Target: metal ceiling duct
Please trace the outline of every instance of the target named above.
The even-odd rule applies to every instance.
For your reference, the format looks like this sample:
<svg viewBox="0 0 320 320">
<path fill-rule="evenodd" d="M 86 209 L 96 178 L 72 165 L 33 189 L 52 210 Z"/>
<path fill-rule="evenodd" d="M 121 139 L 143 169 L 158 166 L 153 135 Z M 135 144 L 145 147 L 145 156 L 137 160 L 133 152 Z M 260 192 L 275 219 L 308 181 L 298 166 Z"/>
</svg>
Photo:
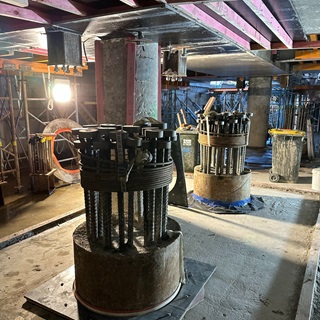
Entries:
<svg viewBox="0 0 320 320">
<path fill-rule="evenodd" d="M 48 65 L 73 66 L 82 66 L 81 36 L 79 34 L 62 30 L 46 30 L 47 37 L 48 53 Z"/>
</svg>

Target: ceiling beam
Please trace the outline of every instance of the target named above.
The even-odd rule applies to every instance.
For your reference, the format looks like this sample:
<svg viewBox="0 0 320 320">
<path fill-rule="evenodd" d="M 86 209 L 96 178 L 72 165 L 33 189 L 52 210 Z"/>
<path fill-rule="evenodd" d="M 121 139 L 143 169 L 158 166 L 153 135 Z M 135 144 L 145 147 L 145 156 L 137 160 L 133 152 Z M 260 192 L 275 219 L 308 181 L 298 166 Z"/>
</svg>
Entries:
<svg viewBox="0 0 320 320">
<path fill-rule="evenodd" d="M 320 91 L 320 85 L 300 85 L 296 86 L 293 86 L 293 90 L 296 91 L 302 91 L 309 90 Z"/>
<path fill-rule="evenodd" d="M 194 4 L 198 2 L 199 3 L 205 3 L 210 1 L 196 0 L 191 1 L 181 0 L 157 0 L 155 1 L 169 4 Z M 224 2 L 230 2 L 237 1 L 239 0 L 224 0 Z M 209 2 L 219 2 L 223 0 L 221 0 L 212 0 Z M 121 1 L 123 0 L 119 0 Z"/>
<path fill-rule="evenodd" d="M 187 13 L 188 17 L 194 19 L 203 26 L 207 27 L 211 32 L 215 32 L 224 38 L 227 38 L 236 45 L 246 50 L 250 50 L 250 43 L 246 40 L 229 29 L 221 23 L 205 12 L 193 4 L 186 4 L 182 5 L 178 5 L 177 8 L 182 10 Z"/>
<path fill-rule="evenodd" d="M 82 16 L 86 16 L 90 13 L 91 13 L 92 9 L 84 5 L 82 5 L 71 0 L 31 0 L 34 2 L 43 4 L 43 5 L 58 9 L 75 15 Z"/>
<path fill-rule="evenodd" d="M 14 51 L 12 50 L 0 50 L 0 57 L 10 56 L 14 55 Z"/>
<path fill-rule="evenodd" d="M 1 55 L 1 57 L 8 57 L 10 59 L 24 60 L 27 59 L 33 59 L 33 55 L 32 53 L 28 53 L 17 51 L 12 50 L 10 53 L 10 54 Z"/>
<path fill-rule="evenodd" d="M 293 44 L 293 42 L 289 35 L 287 33 L 263 2 L 262 0 L 243 0 L 243 1 L 257 16 L 278 38 L 287 48 L 291 49 Z"/>
<path fill-rule="evenodd" d="M 293 65 L 292 69 L 294 70 L 292 71 L 299 71 L 303 70 L 310 71 L 316 71 L 320 70 L 320 63 L 298 63 L 300 64 Z"/>
<path fill-rule="evenodd" d="M 74 72 L 73 68 L 70 68 L 70 73 L 66 73 L 61 70 L 60 68 L 58 72 L 54 72 L 54 66 L 50 66 L 50 67 L 46 64 L 45 63 L 33 62 L 28 62 L 23 60 L 11 59 L 1 59 L 0 57 L 0 69 L 3 69 L 13 71 L 19 71 L 19 70 L 23 71 L 27 73 L 29 72 L 34 73 L 32 72 L 48 73 L 49 69 L 51 74 L 57 74 L 67 76 L 82 76 L 82 72 L 83 70 L 87 70 L 88 68 L 87 66 L 81 67 L 77 67 L 77 73 L 74 73 Z"/>
<path fill-rule="evenodd" d="M 318 39 L 318 35 L 316 34 L 310 34 L 309 37 L 311 41 L 317 41 Z"/>
<path fill-rule="evenodd" d="M 121 2 L 128 5 L 132 7 L 139 7 L 139 5 L 134 1 L 136 0 L 120 0 Z"/>
<path fill-rule="evenodd" d="M 279 50 L 277 51 L 276 60 L 279 62 L 292 62 L 297 63 L 297 62 L 301 63 L 305 62 L 320 61 L 320 50 L 318 49 L 308 50 Z"/>
<path fill-rule="evenodd" d="M 239 30 L 266 49 L 271 49 L 271 43 L 262 35 L 246 21 L 240 16 L 232 9 L 228 5 L 223 2 L 215 2 L 213 3 L 209 3 L 205 4 L 207 7 L 215 12 Z"/>
<path fill-rule="evenodd" d="M 15 6 L 22 7 L 27 7 L 29 4 L 28 0 L 3 0 L 1 1 Z"/>
<path fill-rule="evenodd" d="M 134 1 L 137 5 L 141 7 L 145 7 L 158 6 L 160 4 L 162 4 L 158 2 L 160 1 L 154 0 L 134 0 Z M 123 0 L 119 0 L 121 1 Z"/>
<path fill-rule="evenodd" d="M 29 21 L 42 24 L 49 24 L 51 23 L 50 19 L 43 14 L 41 14 L 41 15 L 34 11 L 29 9 L 21 8 L 14 6 L 2 3 L 0 3 L 0 16 L 4 16 L 17 19 Z"/>
<path fill-rule="evenodd" d="M 297 50 L 295 53 L 295 59 L 303 61 L 307 60 L 312 61 L 316 60 L 320 60 L 320 52 L 318 48 L 311 50 Z"/>
<path fill-rule="evenodd" d="M 320 40 L 316 40 L 318 41 L 294 41 L 292 47 L 294 49 L 305 49 L 320 48 Z M 279 42 L 272 42 L 271 45 L 271 49 L 273 50 L 277 50 L 288 49 L 283 43 Z M 260 46 L 262 45 L 255 44 L 251 44 L 251 49 L 254 50 L 259 50 L 264 49 Z"/>
</svg>

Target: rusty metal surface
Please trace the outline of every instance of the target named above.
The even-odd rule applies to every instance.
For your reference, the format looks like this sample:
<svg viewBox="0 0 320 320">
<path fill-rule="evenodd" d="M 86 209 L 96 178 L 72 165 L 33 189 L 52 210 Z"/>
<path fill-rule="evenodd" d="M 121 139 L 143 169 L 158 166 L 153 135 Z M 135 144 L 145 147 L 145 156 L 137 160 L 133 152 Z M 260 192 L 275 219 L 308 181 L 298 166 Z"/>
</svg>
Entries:
<svg viewBox="0 0 320 320">
<path fill-rule="evenodd" d="M 115 320 L 120 318 L 112 318 L 95 314 L 81 306 L 78 306 L 72 291 L 74 278 L 74 267 L 72 266 L 66 270 L 26 294 L 25 297 L 28 301 L 45 309 L 49 312 L 70 320 Z M 213 274 L 216 268 L 215 266 L 187 258 L 185 258 L 185 269 L 187 281 L 185 285 L 182 286 L 178 295 L 171 303 L 159 310 L 139 317 L 129 318 L 132 320 L 155 320 L 164 319 L 169 316 L 173 320 L 181 320 L 187 312 L 197 303 L 203 299 L 203 294 L 204 286 Z"/>
</svg>

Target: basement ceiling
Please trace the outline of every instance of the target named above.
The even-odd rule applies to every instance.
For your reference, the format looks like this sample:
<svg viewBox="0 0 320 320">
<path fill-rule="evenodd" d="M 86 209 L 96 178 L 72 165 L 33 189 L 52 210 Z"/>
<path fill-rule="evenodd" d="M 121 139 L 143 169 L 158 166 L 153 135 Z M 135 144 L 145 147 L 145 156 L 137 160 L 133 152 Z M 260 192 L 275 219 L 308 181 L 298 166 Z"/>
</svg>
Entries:
<svg viewBox="0 0 320 320">
<path fill-rule="evenodd" d="M 146 41 L 158 42 L 163 50 L 187 48 L 188 56 L 188 69 L 210 78 L 262 76 L 289 74 L 295 74 L 304 70 L 308 72 L 320 72 L 320 42 L 318 38 L 320 31 L 320 11 L 319 0 L 241 0 L 219 1 L 147 0 L 8 0 L 0 2 L 0 68 L 5 68 L 4 60 L 11 61 L 17 65 L 23 60 L 24 65 L 31 63 L 47 63 L 46 28 L 65 29 L 81 34 L 84 51 L 87 61 L 94 61 L 94 40 L 118 37 L 139 37 L 141 44 Z"/>
</svg>

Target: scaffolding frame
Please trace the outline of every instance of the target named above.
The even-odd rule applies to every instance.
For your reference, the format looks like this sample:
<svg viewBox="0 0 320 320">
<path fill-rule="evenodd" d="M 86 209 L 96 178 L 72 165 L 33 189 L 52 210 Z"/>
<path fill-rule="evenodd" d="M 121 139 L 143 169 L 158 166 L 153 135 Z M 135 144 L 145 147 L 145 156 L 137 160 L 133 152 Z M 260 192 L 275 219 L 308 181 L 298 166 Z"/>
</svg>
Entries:
<svg viewBox="0 0 320 320">
<path fill-rule="evenodd" d="M 73 83 L 73 99 L 71 99 L 69 106 L 62 116 L 58 108 L 55 107 L 50 93 L 51 79 L 50 74 L 41 73 L 44 96 L 36 97 L 28 96 L 28 82 L 29 76 L 26 77 L 22 71 L 11 71 L 7 70 L 4 74 L 0 75 L 0 91 L 0 128 L 2 128 L 2 133 L 0 130 L 0 181 L 1 185 L 6 183 L 7 175 L 11 174 L 15 177 L 17 193 L 20 193 L 22 188 L 21 175 L 21 170 L 28 162 L 29 172 L 32 173 L 32 162 L 31 149 L 29 143 L 30 135 L 38 132 L 31 132 L 30 122 L 34 121 L 43 128 L 51 121 L 58 118 L 64 118 L 71 119 L 79 123 L 79 113 L 84 114 L 83 119 L 86 122 L 92 123 L 95 119 L 86 108 L 84 103 L 79 103 L 77 90 L 78 84 L 75 76 Z M 41 103 L 40 107 L 29 108 L 29 103 Z M 63 135 L 59 135 L 57 141 L 66 139 Z M 33 76 L 34 79 L 39 79 L 39 76 Z"/>
<path fill-rule="evenodd" d="M 239 112 L 246 112 L 248 108 L 247 103 L 248 95 L 248 91 L 239 90 L 236 92 L 230 92 L 227 90 L 219 92 L 209 92 L 207 88 L 203 87 L 200 88 L 196 87 L 180 87 L 182 88 L 166 89 L 162 90 L 162 120 L 168 123 L 168 127 L 175 129 L 179 126 L 177 115 L 182 108 L 185 112 L 188 124 L 196 125 L 197 121 L 197 112 L 202 111 L 203 107 L 196 101 L 192 100 L 190 92 L 193 90 L 202 90 L 201 94 L 205 94 L 207 98 L 205 102 L 213 95 L 216 99 L 213 109 L 219 112 L 226 112 L 224 111 L 232 112 L 234 111 Z"/>
</svg>

